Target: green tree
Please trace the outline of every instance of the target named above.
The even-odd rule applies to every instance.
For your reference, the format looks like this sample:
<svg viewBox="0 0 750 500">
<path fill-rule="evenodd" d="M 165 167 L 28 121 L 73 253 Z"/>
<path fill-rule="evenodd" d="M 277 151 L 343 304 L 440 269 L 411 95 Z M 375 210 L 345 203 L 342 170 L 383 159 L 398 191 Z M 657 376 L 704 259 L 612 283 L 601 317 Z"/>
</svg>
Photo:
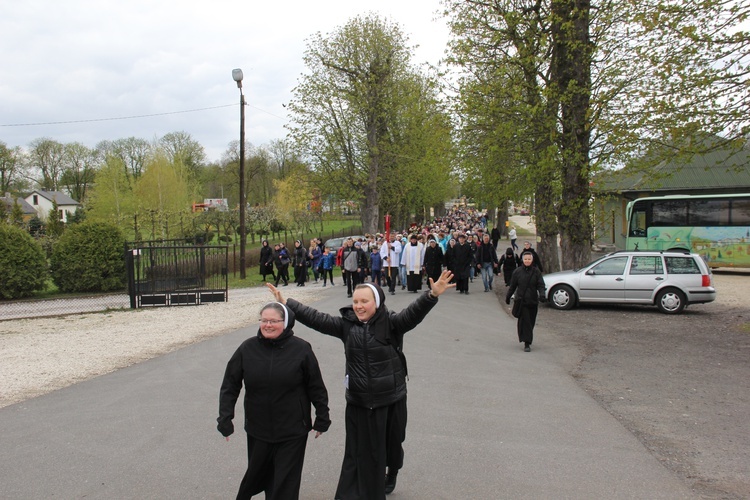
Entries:
<svg viewBox="0 0 750 500">
<path fill-rule="evenodd" d="M 93 183 L 96 170 L 100 164 L 100 157 L 98 151 L 90 149 L 82 144 L 74 142 L 64 145 L 65 157 L 65 167 L 60 180 L 60 184 L 65 188 L 72 198 L 81 203 L 85 203 L 89 186 Z"/>
<path fill-rule="evenodd" d="M 23 173 L 23 154 L 20 147 L 10 148 L 4 142 L 0 141 L 0 196 L 8 192 L 14 191 L 20 180 Z"/>
<path fill-rule="evenodd" d="M 421 142 L 402 133 L 415 131 L 402 122 L 413 113 L 409 108 L 426 104 L 420 98 L 420 86 L 414 84 L 416 71 L 410 66 L 411 50 L 406 46 L 407 40 L 399 26 L 373 15 L 353 19 L 325 39 L 320 33 L 313 36 L 303 58 L 309 72 L 301 78 L 289 107 L 292 113 L 292 135 L 320 179 L 320 193 L 334 192 L 340 199 L 357 201 L 362 209 L 361 214 L 364 231 L 375 232 L 379 226 L 381 199 L 381 182 L 388 171 L 404 158 L 419 159 L 419 151 L 406 151 L 407 144 Z M 433 177 L 432 181 L 441 182 L 441 178 Z"/>
<path fill-rule="evenodd" d="M 39 138 L 31 142 L 28 154 L 28 162 L 31 167 L 38 170 L 42 177 L 38 182 L 43 190 L 52 191 L 59 191 L 60 179 L 65 167 L 65 149 L 63 144 L 48 138 Z"/>
<path fill-rule="evenodd" d="M 154 148 L 151 143 L 143 139 L 132 137 L 110 141 L 103 141 L 98 144 L 96 148 L 99 153 L 102 157 L 114 156 L 120 159 L 126 175 L 129 181 L 135 182 L 142 174 L 145 168 L 146 162 L 153 152 Z"/>
<path fill-rule="evenodd" d="M 63 234 L 64 228 L 64 222 L 61 220 L 59 207 L 56 201 L 57 200 L 53 200 L 53 205 L 48 214 L 46 222 L 46 235 L 52 238 L 56 238 Z"/>
<path fill-rule="evenodd" d="M 189 183 L 195 180 L 201 167 L 206 163 L 206 155 L 203 146 L 192 138 L 186 131 L 166 133 L 159 141 L 159 145 L 166 155 L 167 159 L 178 168 L 185 181 Z"/>
<path fill-rule="evenodd" d="M 136 210 L 136 200 L 122 160 L 116 156 L 108 155 L 101 169 L 96 173 L 94 185 L 88 195 L 88 217 L 93 221 L 113 223 L 123 228 L 132 221 Z"/>
<path fill-rule="evenodd" d="M 537 224 L 542 233 L 542 245 L 554 237 L 550 230 L 559 223 L 564 267 L 576 267 L 588 259 L 591 227 L 589 182 L 592 174 L 604 168 L 619 167 L 637 157 L 648 159 L 645 167 L 680 156 L 687 157 L 705 149 L 705 141 L 693 141 L 698 134 L 720 134 L 739 148 L 748 132 L 749 93 L 747 84 L 750 38 L 739 26 L 748 18 L 748 4 L 719 0 L 688 2 L 654 0 L 599 3 L 594 10 L 589 2 L 574 0 L 551 0 L 536 2 L 513 0 L 464 2 L 451 0 L 445 7 L 454 36 L 450 49 L 455 63 L 463 70 L 461 98 L 466 101 L 465 89 L 478 91 L 486 99 L 496 99 L 499 89 L 491 84 L 493 77 L 509 84 L 500 101 L 521 120 L 505 119 L 505 123 L 515 123 L 529 145 L 524 156 L 513 157 L 535 191 Z M 507 132 L 499 134 L 497 142 L 483 142 L 495 131 L 507 130 L 503 123 L 474 105 L 472 112 L 487 125 L 481 131 L 484 148 L 479 155 L 502 149 L 514 151 Z M 721 147 L 720 140 L 709 147 Z M 472 118 L 462 124 L 477 123 Z"/>
<path fill-rule="evenodd" d="M 0 224 L 0 299 L 14 299 L 32 295 L 34 291 L 44 290 L 46 281 L 48 275 L 46 258 L 40 245 L 25 231 L 17 227 L 6 224 Z"/>
</svg>

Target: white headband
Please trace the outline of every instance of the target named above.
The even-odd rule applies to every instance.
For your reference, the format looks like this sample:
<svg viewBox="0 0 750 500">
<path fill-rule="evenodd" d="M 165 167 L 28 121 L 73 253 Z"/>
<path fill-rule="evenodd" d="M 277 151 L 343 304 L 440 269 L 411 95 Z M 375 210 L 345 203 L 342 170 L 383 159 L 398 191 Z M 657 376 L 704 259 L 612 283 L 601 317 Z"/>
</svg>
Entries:
<svg viewBox="0 0 750 500">
<path fill-rule="evenodd" d="M 285 330 L 288 326 L 289 311 L 287 307 L 283 303 L 275 301 L 269 303 L 264 306 L 264 308 L 270 304 L 275 304 L 273 303 L 280 305 L 284 310 L 284 328 Z"/>
<path fill-rule="evenodd" d="M 380 307 L 380 299 L 379 294 L 377 289 L 373 284 L 369 283 L 364 284 L 371 288 L 375 297 L 376 305 L 376 309 Z"/>
</svg>

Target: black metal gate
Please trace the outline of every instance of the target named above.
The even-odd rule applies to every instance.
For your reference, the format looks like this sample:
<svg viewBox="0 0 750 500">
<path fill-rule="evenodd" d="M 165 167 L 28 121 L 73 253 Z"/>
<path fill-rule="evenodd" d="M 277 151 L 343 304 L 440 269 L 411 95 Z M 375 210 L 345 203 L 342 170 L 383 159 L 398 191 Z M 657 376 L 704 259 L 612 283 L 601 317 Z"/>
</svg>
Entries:
<svg viewBox="0 0 750 500">
<path fill-rule="evenodd" d="M 162 240 L 158 241 L 126 242 L 125 249 L 130 305 L 133 309 L 148 306 L 198 305 L 203 303 L 228 301 L 228 247 L 185 244 L 183 240 Z"/>
</svg>

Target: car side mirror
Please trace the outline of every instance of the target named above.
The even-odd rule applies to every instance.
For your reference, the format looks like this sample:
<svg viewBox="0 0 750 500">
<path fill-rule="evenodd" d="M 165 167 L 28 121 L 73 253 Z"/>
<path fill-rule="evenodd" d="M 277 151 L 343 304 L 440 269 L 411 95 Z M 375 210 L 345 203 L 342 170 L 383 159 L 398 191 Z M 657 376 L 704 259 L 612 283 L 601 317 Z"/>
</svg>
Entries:
<svg viewBox="0 0 750 500">
<path fill-rule="evenodd" d="M 596 275 L 596 274 L 595 270 L 592 269 L 585 272 L 586 275 Z"/>
</svg>

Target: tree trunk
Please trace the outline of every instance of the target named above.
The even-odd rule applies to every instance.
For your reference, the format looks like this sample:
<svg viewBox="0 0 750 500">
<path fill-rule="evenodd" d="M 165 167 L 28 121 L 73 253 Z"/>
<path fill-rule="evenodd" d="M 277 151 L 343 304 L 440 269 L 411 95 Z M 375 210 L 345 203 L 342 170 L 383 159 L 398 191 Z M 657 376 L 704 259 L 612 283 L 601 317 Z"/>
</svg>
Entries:
<svg viewBox="0 0 750 500">
<path fill-rule="evenodd" d="M 588 0 L 553 0 L 551 5 L 554 21 L 552 28 L 553 42 L 553 66 L 552 77 L 560 93 L 562 132 L 560 136 L 560 146 L 562 157 L 562 199 L 558 216 L 560 229 L 563 264 L 564 269 L 581 267 L 591 259 L 591 225 L 589 205 L 590 197 L 589 177 L 590 173 L 590 128 L 589 119 L 591 87 L 591 43 L 589 38 L 590 4 Z"/>
</svg>

